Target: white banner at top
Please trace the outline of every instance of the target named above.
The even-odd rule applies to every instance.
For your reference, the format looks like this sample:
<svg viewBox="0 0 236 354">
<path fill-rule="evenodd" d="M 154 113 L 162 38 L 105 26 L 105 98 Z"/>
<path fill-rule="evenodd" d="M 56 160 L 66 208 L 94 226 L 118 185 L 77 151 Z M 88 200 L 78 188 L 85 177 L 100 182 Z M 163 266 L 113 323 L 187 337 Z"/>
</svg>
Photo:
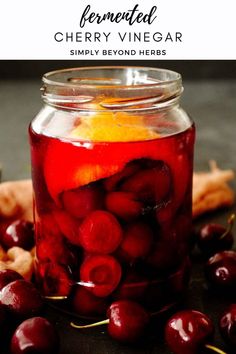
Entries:
<svg viewBox="0 0 236 354">
<path fill-rule="evenodd" d="M 235 0 L 220 1 L 216 0 L 129 0 L 125 1 L 91 0 L 84 1 L 74 0 L 61 1 L 51 0 L 34 1 L 30 0 L 7 0 L 0 3 L 0 59 L 97 59 L 131 59 L 149 60 L 180 59 L 236 59 L 236 27 L 235 22 L 236 4 Z"/>
</svg>

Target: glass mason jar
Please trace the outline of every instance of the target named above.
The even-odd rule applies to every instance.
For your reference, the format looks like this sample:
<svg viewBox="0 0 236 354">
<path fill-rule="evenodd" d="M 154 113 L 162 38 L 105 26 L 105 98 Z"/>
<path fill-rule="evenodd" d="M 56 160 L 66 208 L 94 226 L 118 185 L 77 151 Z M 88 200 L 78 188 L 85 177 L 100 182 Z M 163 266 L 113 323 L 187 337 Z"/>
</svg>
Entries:
<svg viewBox="0 0 236 354">
<path fill-rule="evenodd" d="M 131 299 L 142 304 L 149 310 L 160 311 L 174 303 L 182 296 L 187 285 L 189 276 L 189 266 L 188 257 L 191 229 L 192 183 L 194 132 L 194 125 L 186 113 L 178 104 L 183 88 L 180 74 L 168 70 L 140 67 L 91 67 L 60 70 L 45 74 L 43 78 L 42 97 L 45 105 L 30 125 L 30 135 L 34 197 L 36 244 L 36 280 L 43 294 L 51 299 L 68 299 L 68 305 L 80 316 L 96 316 L 104 313 L 111 302 L 118 299 Z"/>
</svg>

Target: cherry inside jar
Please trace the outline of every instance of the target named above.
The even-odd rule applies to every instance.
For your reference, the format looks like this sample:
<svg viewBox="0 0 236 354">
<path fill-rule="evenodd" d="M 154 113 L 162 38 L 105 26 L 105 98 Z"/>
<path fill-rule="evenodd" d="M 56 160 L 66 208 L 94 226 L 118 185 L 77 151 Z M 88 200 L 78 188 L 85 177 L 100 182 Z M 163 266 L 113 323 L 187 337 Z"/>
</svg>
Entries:
<svg viewBox="0 0 236 354">
<path fill-rule="evenodd" d="M 36 258 L 36 279 L 43 294 L 54 299 L 66 298 L 73 311 L 82 316 L 97 316 L 105 312 L 111 302 L 118 299 L 129 299 L 136 300 L 150 310 L 158 311 L 175 302 L 183 295 L 189 280 L 189 263 L 188 259 L 191 231 L 193 149 L 195 132 L 193 123 L 179 105 L 179 99 L 182 92 L 181 75 L 167 70 L 136 67 L 92 67 L 57 71 L 46 74 L 43 78 L 43 93 L 44 107 L 30 125 L 30 136 L 35 206 Z"/>
</svg>

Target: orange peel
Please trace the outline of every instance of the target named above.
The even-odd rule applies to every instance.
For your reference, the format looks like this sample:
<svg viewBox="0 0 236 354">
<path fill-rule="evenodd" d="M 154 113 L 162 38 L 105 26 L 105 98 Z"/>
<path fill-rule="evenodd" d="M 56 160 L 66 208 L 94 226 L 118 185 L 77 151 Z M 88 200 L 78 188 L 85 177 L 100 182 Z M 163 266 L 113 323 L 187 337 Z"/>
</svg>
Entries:
<svg viewBox="0 0 236 354">
<path fill-rule="evenodd" d="M 84 117 L 80 119 L 80 123 L 77 127 L 73 129 L 68 138 L 73 138 L 80 140 L 86 140 L 100 142 L 109 142 L 140 141 L 158 138 L 159 135 L 154 131 L 145 125 L 144 118 L 141 116 L 130 115 L 124 112 L 101 111 L 101 112 L 88 117 Z"/>
</svg>

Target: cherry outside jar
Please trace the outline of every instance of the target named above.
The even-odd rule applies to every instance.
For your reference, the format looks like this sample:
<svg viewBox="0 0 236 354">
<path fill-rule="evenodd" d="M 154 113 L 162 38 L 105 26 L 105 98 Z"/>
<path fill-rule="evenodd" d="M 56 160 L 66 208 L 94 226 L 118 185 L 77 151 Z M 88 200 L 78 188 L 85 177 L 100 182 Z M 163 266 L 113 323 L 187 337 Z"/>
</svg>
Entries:
<svg viewBox="0 0 236 354">
<path fill-rule="evenodd" d="M 194 125 L 179 103 L 182 90 L 181 75 L 168 70 L 140 67 L 91 67 L 60 70 L 45 74 L 43 78 L 42 97 L 45 105 L 30 125 L 30 136 L 34 198 L 36 241 L 36 280 L 43 295 L 55 301 L 65 300 L 70 309 L 79 316 L 95 317 L 103 314 L 111 302 L 118 299 L 133 299 L 151 311 L 161 311 L 179 300 L 185 291 L 189 277 L 189 267 L 188 256 L 191 232 L 192 180 L 194 135 Z"/>
</svg>

